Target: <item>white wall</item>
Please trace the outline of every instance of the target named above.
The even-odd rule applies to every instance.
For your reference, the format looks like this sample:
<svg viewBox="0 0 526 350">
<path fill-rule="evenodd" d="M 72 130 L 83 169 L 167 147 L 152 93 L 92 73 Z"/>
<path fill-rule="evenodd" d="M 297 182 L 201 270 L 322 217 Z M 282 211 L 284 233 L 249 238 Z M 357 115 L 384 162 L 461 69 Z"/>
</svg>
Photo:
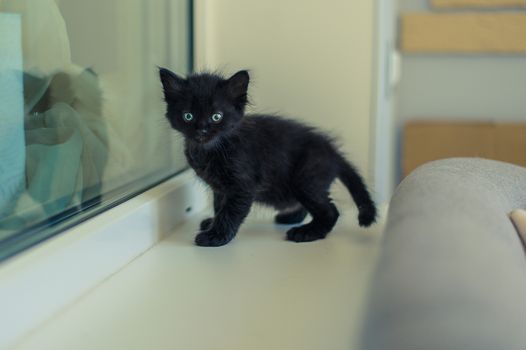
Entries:
<svg viewBox="0 0 526 350">
<path fill-rule="evenodd" d="M 196 58 L 197 68 L 219 69 L 228 73 L 247 68 L 251 70 L 252 82 L 250 93 L 256 110 L 262 112 L 279 112 L 321 127 L 340 137 L 345 152 L 367 178 L 371 181 L 373 163 L 370 145 L 373 91 L 374 47 L 375 1 L 371 0 L 313 0 L 309 1 L 295 0 L 197 0 L 196 5 Z"/>
</svg>

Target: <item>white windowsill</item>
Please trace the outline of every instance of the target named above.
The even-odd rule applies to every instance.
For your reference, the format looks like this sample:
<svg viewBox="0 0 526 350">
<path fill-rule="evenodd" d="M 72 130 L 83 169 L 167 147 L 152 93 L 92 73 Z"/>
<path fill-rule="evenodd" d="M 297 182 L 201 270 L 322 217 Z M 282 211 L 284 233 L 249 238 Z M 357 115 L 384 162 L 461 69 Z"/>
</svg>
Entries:
<svg viewBox="0 0 526 350">
<path fill-rule="evenodd" d="M 386 208 L 382 209 L 382 218 L 376 226 L 367 230 L 357 227 L 355 208 L 339 206 L 342 216 L 334 230 L 325 240 L 303 244 L 290 243 L 284 240 L 286 228 L 272 224 L 272 213 L 255 208 L 233 242 L 224 247 L 212 248 L 195 247 L 193 239 L 204 213 L 178 227 L 167 237 L 47 322 L 19 341 L 11 350 L 142 350 L 146 349 L 225 350 L 282 350 L 357 349 L 369 283 L 379 249 Z"/>
<path fill-rule="evenodd" d="M 3 349 L 25 337 L 38 327 L 116 272 L 149 249 L 177 226 L 206 207 L 206 196 L 202 187 L 195 179 L 192 171 L 185 172 L 101 214 L 8 260 L 0 266 L 0 349 Z"/>
</svg>

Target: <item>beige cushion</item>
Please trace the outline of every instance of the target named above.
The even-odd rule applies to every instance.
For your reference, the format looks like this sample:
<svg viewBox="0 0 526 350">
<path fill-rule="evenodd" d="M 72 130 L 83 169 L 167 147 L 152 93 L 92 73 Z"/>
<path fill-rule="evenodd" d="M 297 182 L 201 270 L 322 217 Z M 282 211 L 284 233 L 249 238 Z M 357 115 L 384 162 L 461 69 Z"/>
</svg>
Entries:
<svg viewBox="0 0 526 350">
<path fill-rule="evenodd" d="M 522 241 L 524 246 L 526 247 L 526 210 L 522 209 L 515 209 L 510 213 L 510 217 Z"/>
</svg>

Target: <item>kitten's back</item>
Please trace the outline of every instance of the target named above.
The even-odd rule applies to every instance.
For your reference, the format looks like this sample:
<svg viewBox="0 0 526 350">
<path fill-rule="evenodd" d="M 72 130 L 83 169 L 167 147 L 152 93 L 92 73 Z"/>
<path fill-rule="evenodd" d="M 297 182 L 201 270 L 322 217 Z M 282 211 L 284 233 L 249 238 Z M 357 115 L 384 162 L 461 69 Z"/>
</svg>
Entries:
<svg viewBox="0 0 526 350">
<path fill-rule="evenodd" d="M 321 131 L 311 126 L 307 125 L 295 120 L 275 115 L 257 114 L 250 114 L 245 116 L 240 127 L 241 131 L 244 135 L 249 136 L 253 139 L 261 141 L 263 139 L 271 144 L 276 145 L 280 144 L 283 146 L 292 143 L 299 145 L 305 145 L 305 143 L 318 143 L 334 145 L 335 143 L 334 139 Z"/>
<path fill-rule="evenodd" d="M 333 139 L 317 129 L 294 120 L 273 115 L 254 114 L 245 116 L 239 128 L 238 133 L 244 153 L 255 162 L 262 176 L 271 178 L 278 174 L 282 175 L 280 181 L 289 176 L 300 165 L 306 163 L 324 165 L 327 172 L 333 172 L 341 157 Z"/>
</svg>

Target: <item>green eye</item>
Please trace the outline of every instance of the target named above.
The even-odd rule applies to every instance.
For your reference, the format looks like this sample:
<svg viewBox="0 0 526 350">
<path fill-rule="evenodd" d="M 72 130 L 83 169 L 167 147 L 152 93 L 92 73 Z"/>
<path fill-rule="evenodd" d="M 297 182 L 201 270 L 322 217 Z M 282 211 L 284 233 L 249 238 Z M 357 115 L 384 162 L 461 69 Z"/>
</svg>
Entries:
<svg viewBox="0 0 526 350">
<path fill-rule="evenodd" d="M 183 119 L 187 122 L 191 122 L 193 119 L 194 118 L 192 114 L 190 113 L 184 113 L 183 115 Z"/>
<path fill-rule="evenodd" d="M 220 122 L 222 120 L 223 116 L 221 113 L 216 113 L 211 116 L 212 121 L 216 123 Z"/>
</svg>

